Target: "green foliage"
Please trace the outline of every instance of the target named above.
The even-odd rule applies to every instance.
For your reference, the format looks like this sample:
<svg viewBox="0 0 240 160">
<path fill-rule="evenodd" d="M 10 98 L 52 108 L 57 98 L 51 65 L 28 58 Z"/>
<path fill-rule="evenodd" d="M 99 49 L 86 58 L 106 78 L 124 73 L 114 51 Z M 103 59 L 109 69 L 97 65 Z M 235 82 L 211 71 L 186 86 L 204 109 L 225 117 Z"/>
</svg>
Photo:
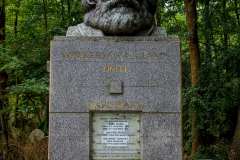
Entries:
<svg viewBox="0 0 240 160">
<path fill-rule="evenodd" d="M 48 86 L 47 83 L 48 83 L 47 79 L 38 79 L 40 80 L 32 79 L 27 79 L 22 83 L 11 87 L 9 91 L 10 91 L 10 94 L 23 94 L 40 95 L 47 95 L 48 90 Z"/>
<path fill-rule="evenodd" d="M 159 0 L 157 12 L 157 25 L 165 28 L 169 34 L 173 34 L 178 35 L 181 41 L 181 45 L 183 92 L 183 114 L 184 146 L 185 152 L 190 153 L 191 147 L 191 112 L 197 111 L 198 128 L 201 136 L 201 146 L 198 153 L 195 158 L 198 159 L 209 158 L 219 160 L 227 159 L 228 146 L 233 133 L 236 121 L 236 109 L 240 104 L 240 68 L 239 64 L 240 60 L 240 23 L 238 17 L 240 5 L 234 0 L 227 0 L 225 5 L 223 1 L 211 0 L 202 0 L 198 1 L 198 32 L 201 57 L 201 63 L 200 84 L 196 88 L 191 87 L 190 77 L 189 56 L 187 38 L 188 34 L 185 20 L 184 5 L 182 0 Z M 79 0 L 8 0 L 6 6 L 7 19 L 6 26 L 6 39 L 5 44 L 0 44 L 0 71 L 7 71 L 9 78 L 7 92 L 9 102 L 4 110 L 0 111 L 9 113 L 10 128 L 20 129 L 28 134 L 35 128 L 40 128 L 48 133 L 48 100 L 47 102 L 49 79 L 46 63 L 49 58 L 50 46 L 49 48 L 50 41 L 54 35 L 64 35 L 68 26 L 77 24 L 82 22 L 84 10 L 81 5 Z"/>
<path fill-rule="evenodd" d="M 196 158 L 200 159 L 207 158 L 223 160 L 223 159 L 227 159 L 228 147 L 229 143 L 231 140 L 236 122 L 236 112 L 237 108 L 240 104 L 240 68 L 239 64 L 240 60 L 240 38 L 239 29 L 240 31 L 239 21 L 237 18 L 237 14 L 240 6 L 232 1 L 226 0 L 226 4 L 225 7 L 223 1 L 209 0 L 201 0 L 198 4 L 198 27 L 199 42 L 201 54 L 201 63 L 200 84 L 195 88 L 191 87 L 189 64 L 189 56 L 187 42 L 187 32 L 184 11 L 183 1 L 173 0 L 159 0 L 158 17 L 160 27 L 165 27 L 168 32 L 169 33 L 178 35 L 181 41 L 183 70 L 183 113 L 184 145 L 185 150 L 189 155 L 191 151 L 191 111 L 197 111 L 197 124 L 201 138 L 201 146 L 197 155 Z"/>
<path fill-rule="evenodd" d="M 25 132 L 24 134 L 29 134 L 33 129 L 38 128 L 42 129 L 47 135 L 48 131 L 48 96 L 49 74 L 47 71 L 47 62 L 49 59 L 50 41 L 54 35 L 64 35 L 68 26 L 79 23 L 83 20 L 83 14 L 84 10 L 78 0 L 58 0 L 60 1 L 52 0 L 9 0 L 6 4 L 6 42 L 0 46 L 0 71 L 6 71 L 8 75 L 7 95 L 9 101 L 6 107 L 0 112 L 5 112 L 9 117 L 9 128 L 11 132 L 15 132 L 20 130 Z M 16 135 L 16 133 L 11 133 L 9 135 Z"/>
<path fill-rule="evenodd" d="M 198 152 L 193 159 L 195 160 L 204 159 L 224 160 L 223 159 L 225 160 L 228 159 L 228 155 L 227 151 L 229 150 L 228 145 L 227 147 L 226 142 L 218 142 L 220 143 L 208 146 L 201 146 Z"/>
</svg>

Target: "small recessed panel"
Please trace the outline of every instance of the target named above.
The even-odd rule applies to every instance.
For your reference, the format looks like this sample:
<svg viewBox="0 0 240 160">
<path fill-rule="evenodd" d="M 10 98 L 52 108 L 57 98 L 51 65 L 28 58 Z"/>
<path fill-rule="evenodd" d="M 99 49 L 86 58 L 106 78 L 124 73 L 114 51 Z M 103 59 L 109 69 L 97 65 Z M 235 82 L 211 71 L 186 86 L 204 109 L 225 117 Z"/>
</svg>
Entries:
<svg viewBox="0 0 240 160">
<path fill-rule="evenodd" d="M 94 113 L 92 119 L 92 145 L 91 156 L 93 160 L 140 160 L 141 154 L 140 130 L 140 117 L 139 113 Z"/>
</svg>

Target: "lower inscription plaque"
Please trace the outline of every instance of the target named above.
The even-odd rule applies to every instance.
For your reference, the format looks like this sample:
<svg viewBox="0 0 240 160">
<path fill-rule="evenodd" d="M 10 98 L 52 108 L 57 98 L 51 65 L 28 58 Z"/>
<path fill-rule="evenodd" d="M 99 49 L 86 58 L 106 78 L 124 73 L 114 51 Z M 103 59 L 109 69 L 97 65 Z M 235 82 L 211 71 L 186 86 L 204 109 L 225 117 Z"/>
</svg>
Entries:
<svg viewBox="0 0 240 160">
<path fill-rule="evenodd" d="M 141 160 L 141 153 L 140 130 L 140 113 L 93 113 L 92 120 L 92 150 L 91 155 L 93 160 Z"/>
</svg>

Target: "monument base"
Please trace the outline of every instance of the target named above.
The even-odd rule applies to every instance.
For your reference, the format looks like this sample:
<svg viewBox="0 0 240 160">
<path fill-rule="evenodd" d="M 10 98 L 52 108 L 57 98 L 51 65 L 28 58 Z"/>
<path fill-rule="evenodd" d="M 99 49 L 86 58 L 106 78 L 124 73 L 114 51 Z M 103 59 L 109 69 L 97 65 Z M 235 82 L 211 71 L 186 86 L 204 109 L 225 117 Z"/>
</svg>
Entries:
<svg viewBox="0 0 240 160">
<path fill-rule="evenodd" d="M 51 44 L 50 79 L 50 118 L 49 141 L 49 159 L 54 160 L 182 160 L 181 110 L 181 78 L 179 42 L 177 38 L 165 37 L 104 37 L 100 38 L 82 37 L 76 38 L 56 37 Z"/>
</svg>

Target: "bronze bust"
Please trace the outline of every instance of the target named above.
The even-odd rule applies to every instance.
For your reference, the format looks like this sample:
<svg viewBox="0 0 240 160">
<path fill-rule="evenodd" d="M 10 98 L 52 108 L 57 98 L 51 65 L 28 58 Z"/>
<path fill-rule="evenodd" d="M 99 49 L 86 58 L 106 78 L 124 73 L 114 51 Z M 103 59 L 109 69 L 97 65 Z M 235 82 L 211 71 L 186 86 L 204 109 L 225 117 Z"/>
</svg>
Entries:
<svg viewBox="0 0 240 160">
<path fill-rule="evenodd" d="M 154 21 L 154 17 L 156 9 L 156 0 L 82 0 L 83 7 L 86 7 L 87 12 L 84 16 L 84 22 L 75 26 L 68 27 L 67 36 L 93 36 L 97 37 L 102 36 L 141 36 L 166 35 L 165 31 L 155 25 Z"/>
</svg>

